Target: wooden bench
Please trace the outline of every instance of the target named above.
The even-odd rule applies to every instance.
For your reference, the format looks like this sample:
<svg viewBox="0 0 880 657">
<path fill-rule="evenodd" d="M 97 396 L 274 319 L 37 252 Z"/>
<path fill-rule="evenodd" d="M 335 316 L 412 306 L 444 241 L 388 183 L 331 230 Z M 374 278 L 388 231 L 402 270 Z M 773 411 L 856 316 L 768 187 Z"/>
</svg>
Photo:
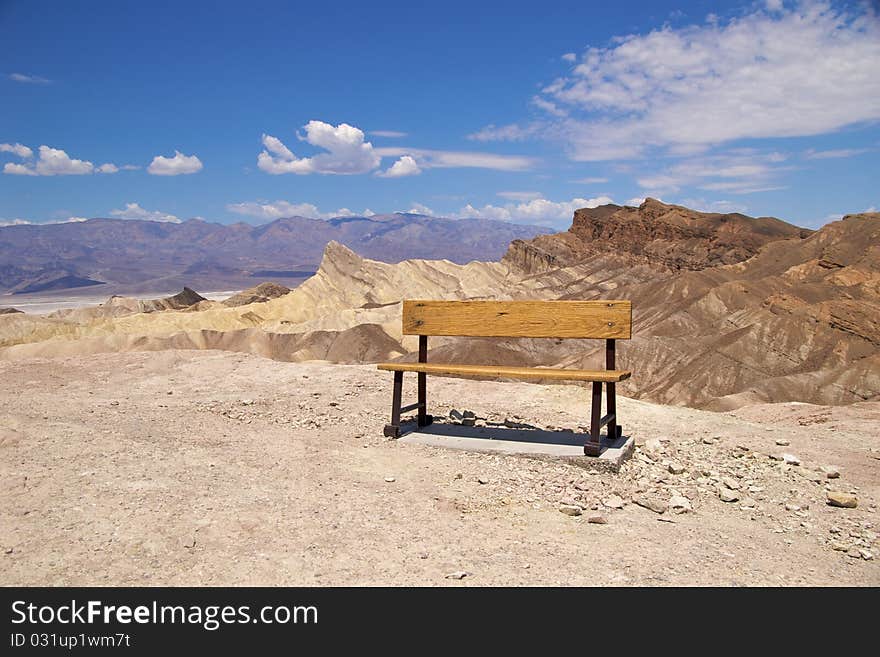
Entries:
<svg viewBox="0 0 880 657">
<path fill-rule="evenodd" d="M 434 420 L 427 412 L 426 381 L 427 374 L 479 378 L 504 378 L 556 381 L 592 381 L 592 397 L 590 435 L 584 446 L 584 454 L 598 456 L 600 452 L 600 429 L 607 425 L 609 438 L 619 438 L 623 433 L 616 414 L 616 383 L 630 378 L 631 371 L 615 369 L 615 340 L 630 339 L 632 326 L 631 302 L 622 300 L 568 301 L 449 301 L 407 300 L 403 302 L 402 325 L 403 335 L 419 335 L 418 362 L 378 363 L 378 370 L 392 371 L 394 376 L 391 421 L 384 429 L 385 436 L 397 438 L 400 434 L 401 413 L 417 409 L 417 425 L 422 428 Z M 606 340 L 605 370 L 583 370 L 540 367 L 521 367 L 467 364 L 427 364 L 427 336 L 448 336 L 526 338 L 586 338 Z M 418 402 L 402 408 L 401 399 L 404 372 L 416 372 L 418 376 Z M 607 415 L 601 416 L 602 389 L 603 382 L 607 392 Z"/>
</svg>

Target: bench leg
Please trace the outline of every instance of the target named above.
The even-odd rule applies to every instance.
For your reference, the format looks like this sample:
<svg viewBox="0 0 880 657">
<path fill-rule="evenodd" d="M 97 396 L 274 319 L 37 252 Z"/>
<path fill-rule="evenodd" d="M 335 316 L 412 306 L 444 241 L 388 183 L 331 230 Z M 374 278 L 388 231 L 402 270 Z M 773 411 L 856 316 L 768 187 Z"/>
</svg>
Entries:
<svg viewBox="0 0 880 657">
<path fill-rule="evenodd" d="M 394 378 L 392 402 L 391 423 L 386 425 L 385 424 L 384 433 L 385 437 L 398 438 L 400 435 L 401 400 L 402 396 L 403 371 L 394 371 Z"/>
<path fill-rule="evenodd" d="M 616 406 L 616 383 L 610 382 L 606 384 L 607 406 L 607 413 L 612 418 L 608 424 L 608 436 L 611 441 L 615 440 L 622 435 L 622 427 L 617 423 Z"/>
<path fill-rule="evenodd" d="M 592 385 L 591 419 L 589 440 L 584 447 L 584 454 L 592 456 L 599 456 L 600 452 L 601 411 L 602 397 L 602 382 L 594 381 Z"/>
<path fill-rule="evenodd" d="M 417 423 L 418 427 L 423 427 L 432 424 L 434 416 L 427 414 L 426 389 L 426 373 L 418 373 L 418 405 Z"/>
</svg>

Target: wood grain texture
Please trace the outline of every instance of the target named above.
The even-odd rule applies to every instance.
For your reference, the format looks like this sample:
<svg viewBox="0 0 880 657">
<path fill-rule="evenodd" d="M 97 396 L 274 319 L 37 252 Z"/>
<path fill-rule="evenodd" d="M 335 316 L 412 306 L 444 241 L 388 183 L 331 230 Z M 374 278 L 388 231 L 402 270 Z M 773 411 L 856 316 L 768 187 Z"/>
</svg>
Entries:
<svg viewBox="0 0 880 657">
<path fill-rule="evenodd" d="M 448 375 L 481 378 L 505 378 L 580 381 L 619 382 L 629 378 L 632 371 L 624 370 L 574 370 L 537 367 L 493 366 L 402 362 L 398 363 L 379 363 L 377 369 L 391 371 L 423 372 L 434 375 Z"/>
<path fill-rule="evenodd" d="M 621 300 L 565 301 L 455 301 L 405 300 L 403 306 L 403 334 L 409 335 L 492 337 L 630 339 L 632 330 L 632 309 L 630 301 Z"/>
</svg>

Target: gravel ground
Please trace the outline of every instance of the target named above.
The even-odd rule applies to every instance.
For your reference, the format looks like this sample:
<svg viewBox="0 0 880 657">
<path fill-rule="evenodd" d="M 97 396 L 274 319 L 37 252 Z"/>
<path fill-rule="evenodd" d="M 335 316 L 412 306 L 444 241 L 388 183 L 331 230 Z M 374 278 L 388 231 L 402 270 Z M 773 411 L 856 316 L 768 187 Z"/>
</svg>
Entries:
<svg viewBox="0 0 880 657">
<path fill-rule="evenodd" d="M 390 375 L 368 366 L 276 362 L 248 355 L 209 351 L 166 351 L 0 362 L 0 564 L 0 585 L 880 585 L 877 500 L 880 489 L 880 402 L 834 407 L 793 404 L 764 405 L 721 414 L 623 399 L 618 402 L 625 433 L 636 437 L 637 453 L 617 474 L 598 474 L 570 464 L 401 444 L 381 437 L 390 401 Z M 429 378 L 430 412 L 446 417 L 451 409 L 475 411 L 479 423 L 508 421 L 576 431 L 586 420 L 586 388 Z M 854 497 L 856 509 L 828 505 L 829 494 L 843 503 Z M 412 377 L 404 398 L 415 395 Z"/>
</svg>

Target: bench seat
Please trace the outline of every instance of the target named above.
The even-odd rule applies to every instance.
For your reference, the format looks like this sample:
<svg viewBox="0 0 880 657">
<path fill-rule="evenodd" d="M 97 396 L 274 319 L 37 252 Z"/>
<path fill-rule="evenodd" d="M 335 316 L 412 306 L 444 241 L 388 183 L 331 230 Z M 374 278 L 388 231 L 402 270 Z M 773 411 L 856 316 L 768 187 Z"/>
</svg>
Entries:
<svg viewBox="0 0 880 657">
<path fill-rule="evenodd" d="M 381 363 L 377 366 L 379 370 L 414 372 L 436 375 L 445 375 L 502 378 L 583 381 L 611 383 L 621 382 L 631 377 L 631 370 L 600 370 L 554 369 L 542 367 L 498 366 L 404 362 L 394 363 Z"/>
</svg>

